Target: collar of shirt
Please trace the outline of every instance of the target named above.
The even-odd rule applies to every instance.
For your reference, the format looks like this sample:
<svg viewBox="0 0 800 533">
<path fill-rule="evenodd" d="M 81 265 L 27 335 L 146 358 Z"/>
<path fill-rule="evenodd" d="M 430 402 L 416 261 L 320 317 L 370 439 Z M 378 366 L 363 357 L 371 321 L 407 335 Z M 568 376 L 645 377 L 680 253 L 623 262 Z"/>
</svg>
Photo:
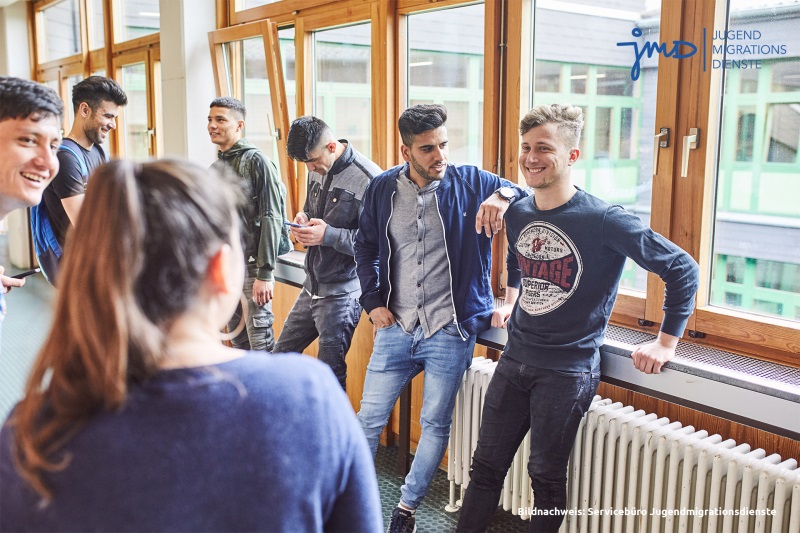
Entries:
<svg viewBox="0 0 800 533">
<path fill-rule="evenodd" d="M 425 193 L 435 191 L 439 186 L 442 180 L 431 180 L 426 186 L 421 188 L 412 180 L 408 177 L 405 171 L 405 168 L 400 170 L 397 178 L 398 184 L 404 181 L 410 184 L 420 193 Z"/>
</svg>

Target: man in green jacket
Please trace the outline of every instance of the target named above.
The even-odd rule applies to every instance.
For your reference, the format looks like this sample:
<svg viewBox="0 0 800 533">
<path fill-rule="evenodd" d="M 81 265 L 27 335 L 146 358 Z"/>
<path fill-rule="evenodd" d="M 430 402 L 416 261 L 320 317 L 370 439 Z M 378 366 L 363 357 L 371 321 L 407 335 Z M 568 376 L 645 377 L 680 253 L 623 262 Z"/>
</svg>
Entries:
<svg viewBox="0 0 800 533">
<path fill-rule="evenodd" d="M 242 231 L 246 241 L 244 249 L 247 274 L 243 290 L 248 306 L 246 329 L 232 340 L 233 346 L 239 349 L 272 351 L 274 344 L 273 326 L 274 317 L 271 306 L 274 287 L 274 270 L 277 256 L 288 251 L 288 233 L 284 228 L 286 190 L 276 165 L 257 148 L 243 137 L 246 109 L 240 100 L 229 97 L 221 97 L 211 102 L 208 120 L 208 130 L 211 141 L 219 147 L 218 160 L 212 166 L 227 165 L 243 178 L 248 201 L 242 212 Z M 234 331 L 241 321 L 241 305 L 229 323 L 229 330 Z"/>
</svg>

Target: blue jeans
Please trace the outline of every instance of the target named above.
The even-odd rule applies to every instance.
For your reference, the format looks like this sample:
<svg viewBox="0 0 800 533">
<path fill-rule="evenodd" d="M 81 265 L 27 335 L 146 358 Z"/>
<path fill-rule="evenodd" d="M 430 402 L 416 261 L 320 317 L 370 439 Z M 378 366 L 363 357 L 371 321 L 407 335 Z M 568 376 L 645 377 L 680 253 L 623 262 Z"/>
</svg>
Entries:
<svg viewBox="0 0 800 533">
<path fill-rule="evenodd" d="M 368 364 L 360 410 L 358 416 L 374 457 L 377 449 L 380 434 L 403 388 L 420 372 L 425 371 L 421 420 L 421 435 L 411 468 L 401 489 L 401 504 L 414 510 L 424 497 L 447 448 L 455 399 L 464 373 L 472 363 L 475 335 L 465 340 L 461 339 L 454 325 L 447 326 L 426 339 L 419 325 L 409 334 L 397 323 L 377 331 L 372 355 Z"/>
<path fill-rule="evenodd" d="M 314 299 L 303 288 L 286 319 L 284 326 L 274 348 L 274 353 L 295 352 L 301 353 L 314 340 L 319 337 L 318 359 L 329 364 L 344 390 L 346 383 L 347 368 L 345 357 L 350 347 L 353 335 L 361 315 L 362 308 L 358 298 L 359 292 Z"/>
<path fill-rule="evenodd" d="M 530 428 L 531 446 L 528 468 L 534 493 L 534 509 L 564 509 L 566 505 L 566 487 L 568 462 L 581 419 L 590 406 L 600 380 L 599 369 L 594 372 L 571 372 L 543 369 L 527 366 L 507 357 L 501 357 L 486 393 L 478 442 L 472 461 L 470 481 L 462 504 L 457 532 L 486 531 L 497 508 L 503 483 L 518 448 Z M 563 520 L 563 514 L 539 515 L 533 514 L 529 532 L 556 532 Z"/>
<path fill-rule="evenodd" d="M 232 346 L 239 349 L 272 352 L 274 344 L 274 335 L 272 326 L 274 321 L 271 301 L 262 306 L 257 306 L 253 300 L 253 286 L 256 279 L 257 267 L 248 265 L 243 289 L 243 293 L 248 304 L 248 314 L 245 324 L 245 329 L 231 341 Z M 242 306 L 240 302 L 228 325 L 228 330 L 233 331 L 241 322 Z"/>
</svg>

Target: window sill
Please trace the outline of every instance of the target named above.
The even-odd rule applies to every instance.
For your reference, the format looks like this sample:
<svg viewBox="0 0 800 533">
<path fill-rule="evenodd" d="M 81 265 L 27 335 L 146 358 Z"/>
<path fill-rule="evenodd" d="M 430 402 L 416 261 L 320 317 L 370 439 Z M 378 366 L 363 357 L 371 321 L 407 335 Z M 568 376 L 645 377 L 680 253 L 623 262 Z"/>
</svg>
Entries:
<svg viewBox="0 0 800 533">
<path fill-rule="evenodd" d="M 658 375 L 647 375 L 634 368 L 630 357 L 635 346 L 654 339 L 655 335 L 609 324 L 601 355 L 602 380 L 611 384 L 793 439 L 800 440 L 800 429 L 797 422 L 800 418 L 800 369 L 735 354 L 683 341 L 679 343 L 675 356 Z M 300 288 L 305 276 L 303 269 L 304 252 L 292 251 L 279 258 L 275 274 L 276 280 Z M 477 344 L 503 351 L 507 338 L 506 329 L 492 328 L 478 336 Z"/>
</svg>

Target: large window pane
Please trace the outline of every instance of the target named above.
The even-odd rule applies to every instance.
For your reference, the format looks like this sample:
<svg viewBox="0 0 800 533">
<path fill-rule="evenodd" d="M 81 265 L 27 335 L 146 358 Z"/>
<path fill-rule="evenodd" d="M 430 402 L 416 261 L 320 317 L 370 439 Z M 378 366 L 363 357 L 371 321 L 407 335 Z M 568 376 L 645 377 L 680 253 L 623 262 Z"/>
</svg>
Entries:
<svg viewBox="0 0 800 533">
<path fill-rule="evenodd" d="M 105 47 L 104 14 L 104 4 L 103 0 L 89 0 L 88 2 L 90 15 L 92 19 L 90 28 L 91 30 L 89 35 L 90 43 L 90 49 L 94 50 Z"/>
<path fill-rule="evenodd" d="M 570 78 L 571 86 L 571 92 L 574 94 L 586 94 L 587 88 L 588 73 L 589 71 L 588 66 L 584 65 L 572 65 Z M 546 73 L 541 71 L 544 70 L 545 72 L 549 64 L 551 69 L 555 66 L 557 71 L 557 74 L 560 73 L 560 66 L 556 63 L 549 63 L 543 62 L 541 65 L 542 69 L 536 75 L 537 80 L 541 79 L 544 81 L 548 79 Z M 547 91 L 546 84 L 542 84 L 542 88 L 536 87 L 537 90 Z M 555 93 L 558 91 L 557 87 Z"/>
<path fill-rule="evenodd" d="M 159 0 L 119 0 L 118 5 L 120 9 L 119 19 L 115 16 L 118 26 L 118 30 L 116 36 L 119 42 L 130 40 L 159 32 L 160 28 L 160 13 Z"/>
<path fill-rule="evenodd" d="M 371 156 L 371 71 L 370 64 L 371 44 L 371 25 L 367 23 L 345 27 L 314 32 L 313 48 L 314 62 L 313 86 L 315 107 L 314 114 L 326 122 L 338 138 L 345 138 L 358 150 L 369 157 Z"/>
<path fill-rule="evenodd" d="M 483 118 L 482 114 L 484 53 L 483 47 L 484 25 L 484 4 L 466 6 L 408 16 L 408 94 L 409 102 L 426 102 L 446 105 L 448 112 L 449 159 L 456 164 L 471 164 L 482 167 Z"/>
<path fill-rule="evenodd" d="M 594 157 L 598 159 L 608 160 L 610 157 L 611 141 L 610 136 L 612 108 L 606 107 L 598 107 L 595 109 L 594 124 L 594 142 L 595 140 Z"/>
<path fill-rule="evenodd" d="M 747 58 L 760 61 L 760 68 L 727 70 L 721 110 L 722 124 L 720 131 L 711 278 L 710 305 L 796 320 L 800 306 L 800 212 L 800 160 L 797 152 L 800 145 L 800 62 L 797 49 L 787 45 L 787 54 L 766 54 Z M 731 2 L 728 33 L 759 31 L 764 45 L 781 44 L 780 36 L 791 35 L 800 20 L 798 0 L 784 2 L 780 9 L 757 9 L 742 1 Z M 764 52 L 772 52 L 772 47 L 763 45 Z"/>
<path fill-rule="evenodd" d="M 771 104 L 768 111 L 768 121 L 770 125 L 767 154 L 767 162 L 792 163 L 797 159 L 798 142 L 800 141 L 800 101 L 789 104 Z M 800 63 L 798 63 L 798 73 L 800 73 Z M 800 87 L 798 87 L 798 94 L 800 94 Z"/>
<path fill-rule="evenodd" d="M 235 3 L 235 9 L 238 11 L 251 8 L 269 4 L 279 1 L 280 0 L 230 0 Z"/>
<path fill-rule="evenodd" d="M 127 65 L 122 67 L 122 86 L 128 98 L 128 104 L 121 109 L 124 114 L 124 129 L 122 136 L 126 157 L 135 160 L 144 160 L 150 158 L 150 134 L 148 130 L 147 86 L 146 81 L 146 66 L 144 62 Z"/>
<path fill-rule="evenodd" d="M 755 108 L 751 106 L 741 107 L 738 113 L 737 127 L 736 154 L 736 161 L 753 161 L 753 144 L 755 136 L 755 125 L 756 117 Z"/>
<path fill-rule="evenodd" d="M 624 68 L 607 67 L 598 67 L 597 72 L 597 95 L 633 96 L 634 86 L 634 82 L 631 78 L 629 69 Z"/>
<path fill-rule="evenodd" d="M 43 10 L 43 17 L 44 55 L 43 62 L 71 56 L 81 51 L 80 38 L 80 24 L 78 0 L 64 0 Z"/>
<path fill-rule="evenodd" d="M 636 81 L 631 78 L 631 47 L 615 46 L 619 41 L 637 41 L 640 51 L 645 41 L 660 42 L 660 0 L 621 3 L 614 0 L 590 2 L 568 1 L 534 3 L 533 90 L 529 104 L 569 103 L 583 108 L 585 121 L 580 147 L 581 155 L 572 172 L 575 183 L 589 192 L 609 202 L 621 204 L 649 225 L 652 189 L 653 135 L 656 128 L 657 56 L 642 58 L 640 75 Z M 646 290 L 646 272 L 628 260 L 619 286 L 642 291 Z M 642 30 L 639 37 L 632 36 L 632 29 Z"/>
<path fill-rule="evenodd" d="M 288 119 L 290 123 L 297 117 L 296 92 L 296 71 L 295 64 L 296 60 L 295 43 L 295 29 L 292 27 L 279 30 L 278 34 L 284 80 L 284 84 L 287 102 L 287 107 Z"/>
<path fill-rule="evenodd" d="M 793 61 L 783 61 L 775 62 L 771 68 L 772 74 L 772 92 L 796 92 L 800 91 L 800 76 L 796 73 L 800 72 L 800 61 L 795 60 Z"/>
<path fill-rule="evenodd" d="M 279 155 L 275 130 L 276 126 L 273 115 L 263 39 L 259 36 L 241 41 L 227 43 L 223 48 L 227 63 L 230 67 L 229 72 L 229 79 L 232 95 L 243 102 L 247 111 L 245 123 L 245 137 L 259 148 L 277 164 Z"/>
</svg>

